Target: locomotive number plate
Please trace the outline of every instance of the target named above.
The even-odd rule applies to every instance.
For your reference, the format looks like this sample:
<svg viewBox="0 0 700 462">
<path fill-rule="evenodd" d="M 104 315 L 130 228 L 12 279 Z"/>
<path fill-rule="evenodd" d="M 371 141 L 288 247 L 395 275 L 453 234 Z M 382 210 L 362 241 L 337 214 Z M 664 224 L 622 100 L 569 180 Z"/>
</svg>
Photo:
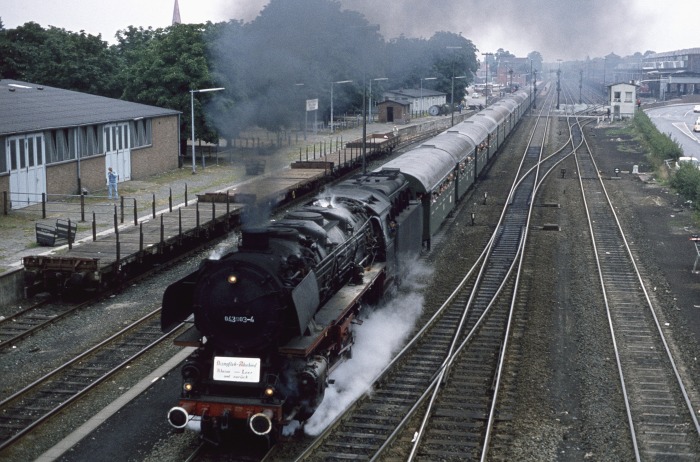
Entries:
<svg viewBox="0 0 700 462">
<path fill-rule="evenodd" d="M 258 383 L 260 380 L 261 360 L 257 358 L 227 357 L 216 356 L 214 359 L 213 376 L 214 380 L 237 382 Z"/>
</svg>

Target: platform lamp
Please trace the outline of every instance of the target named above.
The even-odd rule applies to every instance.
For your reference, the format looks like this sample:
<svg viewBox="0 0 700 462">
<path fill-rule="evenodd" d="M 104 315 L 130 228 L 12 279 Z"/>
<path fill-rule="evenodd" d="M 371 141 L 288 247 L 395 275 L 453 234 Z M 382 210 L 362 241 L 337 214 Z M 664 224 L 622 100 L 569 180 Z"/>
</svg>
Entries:
<svg viewBox="0 0 700 462">
<path fill-rule="evenodd" d="M 372 123 L 372 81 L 385 81 L 389 79 L 386 77 L 381 77 L 383 78 L 379 78 L 369 79 L 369 123 Z"/>
<path fill-rule="evenodd" d="M 191 130 L 192 152 L 192 174 L 196 174 L 195 149 L 195 136 L 194 113 L 194 93 L 202 93 L 206 92 L 221 91 L 226 89 L 222 87 L 212 88 L 194 90 L 190 90 L 191 96 Z"/>
<path fill-rule="evenodd" d="M 339 84 L 350 83 L 353 81 L 351 80 L 344 80 L 340 81 L 335 81 L 331 82 L 331 110 L 330 119 L 331 129 L 331 133 L 334 133 L 334 121 L 333 116 L 334 118 L 333 107 L 333 85 L 335 84 Z"/>
<path fill-rule="evenodd" d="M 489 56 L 493 56 L 494 53 L 490 52 L 486 52 L 481 54 L 486 57 L 485 58 L 486 69 L 485 76 L 485 102 L 484 107 L 488 107 L 488 77 L 489 79 L 488 70 L 488 58 Z"/>
<path fill-rule="evenodd" d="M 451 110 L 452 114 L 451 121 L 451 126 L 455 125 L 454 124 L 454 104 L 453 106 L 454 100 L 454 82 L 455 80 L 464 79 L 467 77 L 466 75 L 456 76 L 453 75 L 452 79 L 451 92 L 451 104 L 452 108 Z"/>
<path fill-rule="evenodd" d="M 450 104 L 451 108 L 451 126 L 455 125 L 454 124 L 454 86 L 455 74 L 454 69 L 456 57 L 456 50 L 463 48 L 460 46 L 448 46 L 445 48 L 453 50 L 452 68 L 451 91 L 451 100 Z M 464 78 L 467 76 L 460 76 L 459 78 Z"/>
<path fill-rule="evenodd" d="M 428 77 L 426 78 L 421 78 L 420 81 L 420 109 L 419 116 L 422 116 L 424 107 L 423 106 L 423 81 L 426 80 L 435 80 L 438 78 L 434 77 Z"/>
<path fill-rule="evenodd" d="M 303 132 L 304 136 L 304 140 L 308 139 L 307 138 L 306 130 L 307 128 L 308 111 L 305 110 L 304 126 L 304 130 Z M 294 86 L 298 88 L 304 87 L 306 85 L 303 83 L 295 83 Z"/>
</svg>

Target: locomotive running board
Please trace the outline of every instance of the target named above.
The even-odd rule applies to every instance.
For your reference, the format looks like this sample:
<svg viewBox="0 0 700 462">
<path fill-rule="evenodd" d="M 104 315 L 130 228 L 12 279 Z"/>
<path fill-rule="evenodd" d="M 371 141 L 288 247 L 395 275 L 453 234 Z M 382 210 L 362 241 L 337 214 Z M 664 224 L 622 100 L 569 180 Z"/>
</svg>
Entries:
<svg viewBox="0 0 700 462">
<path fill-rule="evenodd" d="M 298 357 L 306 357 L 330 334 L 332 329 L 342 323 L 351 310 L 360 302 L 362 298 L 377 281 L 385 274 L 385 263 L 379 263 L 363 273 L 363 283 L 356 285 L 347 285 L 340 289 L 314 316 L 312 325 L 319 326 L 308 335 L 296 337 L 286 344 L 278 349 L 280 354 Z"/>
</svg>

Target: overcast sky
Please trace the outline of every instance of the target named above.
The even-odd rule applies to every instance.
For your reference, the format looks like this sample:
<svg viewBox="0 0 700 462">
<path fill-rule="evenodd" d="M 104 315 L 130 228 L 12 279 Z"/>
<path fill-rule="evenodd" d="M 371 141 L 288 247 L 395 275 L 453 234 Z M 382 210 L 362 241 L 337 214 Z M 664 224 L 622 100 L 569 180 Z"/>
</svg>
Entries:
<svg viewBox="0 0 700 462">
<path fill-rule="evenodd" d="M 603 56 L 613 52 L 621 56 L 652 50 L 658 52 L 700 47 L 700 0 L 676 0 L 669 3 L 655 0 L 341 0 L 342 7 L 361 12 L 370 22 L 379 24 L 381 32 L 387 40 L 401 35 L 428 38 L 439 30 L 458 33 L 471 40 L 481 52 L 493 52 L 502 47 L 520 58 L 532 51 L 539 51 L 546 61 L 593 58 Z M 123 0 L 106 2 L 101 0 L 2 0 L 0 16 L 6 28 L 14 28 L 32 20 L 45 28 L 51 25 L 74 32 L 84 31 L 94 35 L 101 34 L 103 40 L 113 43 L 116 32 L 129 26 L 159 28 L 171 25 L 175 0 Z M 222 22 L 231 19 L 250 21 L 255 18 L 267 0 L 178 0 L 182 23 Z M 313 24 L 300 24 L 299 27 L 313 27 Z"/>
</svg>

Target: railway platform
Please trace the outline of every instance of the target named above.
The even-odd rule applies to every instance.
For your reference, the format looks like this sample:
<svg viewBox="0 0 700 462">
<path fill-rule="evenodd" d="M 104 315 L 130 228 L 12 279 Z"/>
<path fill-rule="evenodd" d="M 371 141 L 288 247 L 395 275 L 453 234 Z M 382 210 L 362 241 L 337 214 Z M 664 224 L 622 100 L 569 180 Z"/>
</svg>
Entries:
<svg viewBox="0 0 700 462">
<path fill-rule="evenodd" d="M 185 163 L 182 168 L 157 175 L 143 180 L 124 182 L 119 185 L 120 200 L 109 200 L 105 191 L 93 191 L 84 196 L 48 201 L 44 206 L 37 204 L 0 215 L 0 289 L 0 304 L 10 303 L 24 294 L 17 287 L 24 279 L 23 259 L 33 263 L 51 260 L 53 256 L 67 253 L 86 258 L 79 263 L 101 272 L 110 273 L 105 268 L 111 265 L 116 268 L 121 260 L 133 260 L 136 255 L 158 255 L 163 247 L 184 239 L 199 239 L 196 229 L 198 220 L 218 222 L 225 228 L 236 224 L 239 207 L 211 198 L 212 194 L 221 193 L 227 198 L 232 192 L 245 193 L 247 188 L 254 191 L 265 184 L 264 177 L 289 169 L 297 162 L 310 160 L 347 162 L 348 156 L 357 156 L 358 146 L 347 146 L 351 150 L 337 148 L 362 138 L 362 126 L 330 133 L 309 134 L 304 142 L 277 149 L 274 153 L 265 155 L 266 172 L 263 176 L 251 174 L 249 162 L 223 155 L 208 159 L 206 166 Z M 451 118 L 444 116 L 420 118 L 399 126 L 385 123 L 368 123 L 366 133 L 369 139 L 374 135 L 396 132 L 415 133 L 424 129 L 447 128 Z M 39 245 L 36 235 L 37 223 L 56 223 L 57 220 L 69 221 L 76 228 L 74 244 L 51 247 Z M 315 168 L 291 176 L 306 182 L 327 167 L 321 163 Z M 456 124 L 466 113 L 455 119 Z"/>
</svg>

